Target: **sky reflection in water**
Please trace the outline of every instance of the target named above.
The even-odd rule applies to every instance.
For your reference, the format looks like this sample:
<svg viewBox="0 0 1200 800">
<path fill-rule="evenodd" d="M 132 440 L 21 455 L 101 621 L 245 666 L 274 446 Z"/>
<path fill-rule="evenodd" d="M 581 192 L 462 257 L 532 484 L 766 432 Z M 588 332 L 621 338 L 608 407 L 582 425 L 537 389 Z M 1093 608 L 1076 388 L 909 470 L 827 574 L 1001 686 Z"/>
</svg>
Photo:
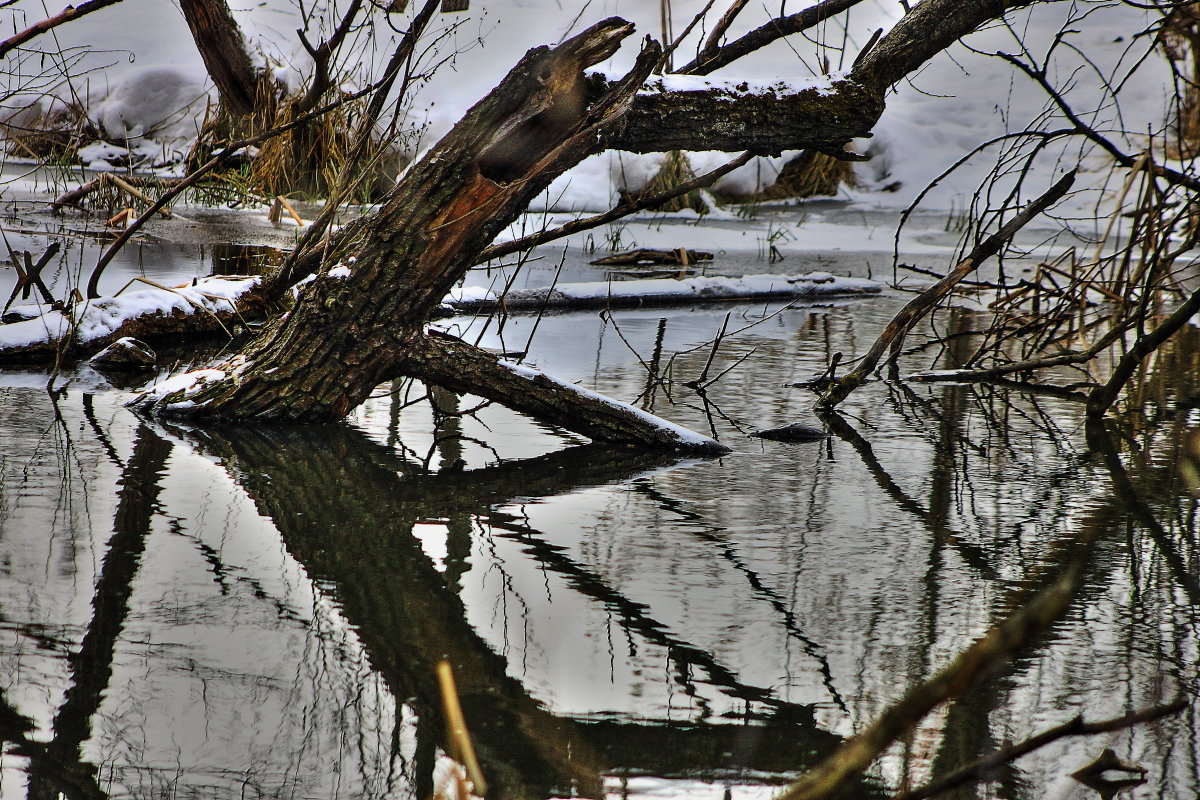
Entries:
<svg viewBox="0 0 1200 800">
<path fill-rule="evenodd" d="M 1132 484 L 1162 527 L 1149 533 L 1127 521 L 1128 493 L 1117 492 L 1104 460 L 1087 447 L 1076 404 L 985 387 L 869 385 L 851 397 L 831 439 L 802 446 L 763 442 L 738 433 L 811 418 L 811 394 L 786 385 L 822 369 L 831 351 L 860 351 L 902 301 L 894 298 L 783 312 L 722 345 L 713 370 L 755 353 L 709 390 L 710 407 L 678 385 L 702 372 L 709 347 L 676 357 L 671 394 L 652 386 L 657 411 L 706 432 L 710 420 L 735 453 L 719 460 L 684 462 L 621 448 L 586 446 L 497 408 L 434 428 L 428 403 L 398 409 L 424 387 L 385 387 L 345 425 L 310 429 L 184 428 L 139 419 L 121 407 L 122 393 L 68 390 L 56 401 L 34 386 L 0 388 L 3 488 L 0 513 L 0 727 L 20 751 L 0 761 L 0 795 L 275 797 L 427 797 L 439 739 L 433 665 L 445 655 L 457 665 L 464 705 L 496 796 L 609 793 L 761 796 L 867 723 L 906 689 L 930 675 L 1060 569 L 1082 527 L 1103 514 L 1077 604 L 1034 651 L 924 721 L 859 790 L 864 797 L 923 780 L 1082 711 L 1098 719 L 1153 705 L 1196 688 L 1196 510 L 1173 474 L 1177 433 L 1197 415 L 1152 395 L 1129 464 Z M 647 363 L 661 329 L 667 354 L 709 340 L 728 312 L 737 328 L 763 309 L 736 307 L 545 318 L 533 336 L 535 364 L 627 401 L 647 391 Z M 1148 784 L 1129 796 L 1170 795 L 1199 788 L 1193 707 L 1176 718 L 1131 732 L 1053 745 L 1002 774 L 996 796 L 1092 796 L 1065 776 L 1109 746 L 1150 769 Z M 489 343 L 523 350 L 533 323 L 515 318 Z M 474 401 L 438 395 L 442 410 L 473 408 Z"/>
</svg>

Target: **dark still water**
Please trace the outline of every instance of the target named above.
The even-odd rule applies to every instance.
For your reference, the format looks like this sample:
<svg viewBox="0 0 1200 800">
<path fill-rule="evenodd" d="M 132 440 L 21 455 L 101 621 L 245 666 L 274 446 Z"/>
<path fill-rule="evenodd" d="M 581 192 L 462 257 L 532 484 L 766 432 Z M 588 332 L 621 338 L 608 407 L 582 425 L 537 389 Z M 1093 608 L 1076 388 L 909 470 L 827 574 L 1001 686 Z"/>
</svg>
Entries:
<svg viewBox="0 0 1200 800">
<path fill-rule="evenodd" d="M 1083 575 L 1070 611 L 1016 659 L 936 709 L 850 790 L 857 797 L 885 797 L 1083 713 L 1089 721 L 1119 716 L 1184 696 L 1183 712 L 1133 729 L 1057 741 L 952 797 L 1098 798 L 1069 775 L 1108 748 L 1146 769 L 1146 782 L 1118 796 L 1190 798 L 1200 789 L 1200 743 L 1196 740 L 1198 538 L 1195 505 L 1175 470 L 1184 430 L 1200 422 L 1195 406 L 1200 330 L 1154 363 L 1114 449 L 1086 438 L 1078 402 L 993 387 L 870 384 L 849 398 L 833 436 L 816 444 L 763 443 L 744 432 L 794 422 L 814 423 L 809 392 L 789 385 L 822 369 L 832 351 L 861 352 L 903 300 L 901 296 L 782 312 L 722 343 L 709 377 L 752 354 L 709 389 L 706 399 L 681 386 L 699 375 L 712 349 L 679 354 L 670 365 L 672 387 L 647 380 L 658 340 L 660 369 L 671 355 L 708 341 L 731 311 L 730 329 L 761 319 L 763 307 L 510 318 L 499 335 L 493 322 L 484 341 L 524 351 L 532 335 L 531 362 L 625 401 L 653 395 L 654 409 L 671 420 L 716 432 L 736 452 L 720 460 L 678 462 L 670 457 L 582 443 L 500 409 L 405 384 L 382 388 L 345 426 L 201 429 L 139 419 L 121 406 L 128 395 L 79 373 L 53 398 L 41 377 L 7 374 L 0 389 L 0 732 L 10 744 L 0 763 L 3 798 L 429 798 L 446 772 L 435 667 L 444 657 L 454 665 L 466 718 L 493 797 L 610 796 L 766 799 L 1073 564 Z"/>
</svg>

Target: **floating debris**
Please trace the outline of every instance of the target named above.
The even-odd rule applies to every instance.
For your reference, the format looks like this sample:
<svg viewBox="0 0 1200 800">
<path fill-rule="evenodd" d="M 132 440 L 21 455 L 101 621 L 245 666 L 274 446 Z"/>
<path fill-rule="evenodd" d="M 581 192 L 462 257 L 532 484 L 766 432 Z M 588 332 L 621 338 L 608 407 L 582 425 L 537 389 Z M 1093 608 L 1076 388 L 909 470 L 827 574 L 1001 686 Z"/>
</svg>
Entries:
<svg viewBox="0 0 1200 800">
<path fill-rule="evenodd" d="M 606 266 L 653 265 L 672 264 L 686 266 L 702 261 L 713 261 L 714 255 L 710 252 L 690 250 L 682 247 L 671 250 L 637 249 L 605 257 L 591 261 L 590 265 Z"/>
<path fill-rule="evenodd" d="M 753 437 L 784 442 L 795 443 L 817 441 L 827 438 L 829 434 L 823 429 L 799 423 L 795 423 L 784 426 L 748 434 Z"/>
</svg>

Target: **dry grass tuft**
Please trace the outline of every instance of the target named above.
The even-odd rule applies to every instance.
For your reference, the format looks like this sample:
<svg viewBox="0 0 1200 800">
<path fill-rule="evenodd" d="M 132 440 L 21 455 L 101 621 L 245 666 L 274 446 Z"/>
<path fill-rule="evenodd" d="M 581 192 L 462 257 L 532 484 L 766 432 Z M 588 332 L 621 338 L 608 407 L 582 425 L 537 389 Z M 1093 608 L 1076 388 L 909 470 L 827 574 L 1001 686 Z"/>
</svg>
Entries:
<svg viewBox="0 0 1200 800">
<path fill-rule="evenodd" d="M 666 155 L 663 165 L 651 180 L 635 196 L 644 197 L 668 190 L 696 177 L 686 156 L 682 151 L 670 151 Z M 695 190 L 655 206 L 655 210 L 668 211 L 677 211 L 688 209 L 704 214 L 711 210 L 702 190 Z"/>
<path fill-rule="evenodd" d="M 762 190 L 755 200 L 772 200 L 836 195 L 842 186 L 852 187 L 856 185 L 856 177 L 852 163 L 814 150 L 805 150 L 784 165 L 774 183 Z"/>
<path fill-rule="evenodd" d="M 11 155 L 42 160 L 63 160 L 72 158 L 81 145 L 96 138 L 97 133 L 89 121 L 82 107 L 76 103 L 66 104 L 57 103 L 48 111 L 39 102 L 8 115 L 0 121 L 0 138 Z"/>
</svg>

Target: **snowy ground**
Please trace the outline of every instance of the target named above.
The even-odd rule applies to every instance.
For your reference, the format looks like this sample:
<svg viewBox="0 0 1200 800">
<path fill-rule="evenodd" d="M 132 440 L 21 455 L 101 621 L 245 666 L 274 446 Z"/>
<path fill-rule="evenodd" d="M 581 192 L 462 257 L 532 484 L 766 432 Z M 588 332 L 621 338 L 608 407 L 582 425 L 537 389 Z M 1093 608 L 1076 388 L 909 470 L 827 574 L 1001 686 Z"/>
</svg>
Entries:
<svg viewBox="0 0 1200 800">
<path fill-rule="evenodd" d="M 1119 110 L 1105 101 L 1105 75 L 1121 75 L 1120 121 L 1126 130 L 1162 130 L 1169 116 L 1168 65 L 1146 36 L 1135 35 L 1153 20 L 1146 12 L 1118 2 L 1042 3 L 978 34 L 932 62 L 894 93 L 873 138 L 855 145 L 872 159 L 856 166 L 860 186 L 830 198 L 779 206 L 717 208 L 702 218 L 691 212 L 644 215 L 573 236 L 537 252 L 512 286 L 521 288 L 626 277 L 587 265 L 595 257 L 633 247 L 702 249 L 718 254 L 701 275 L 822 272 L 917 285 L 930 280 L 918 270 L 944 271 L 964 249 L 964 225 L 976 208 L 1001 200 L 1009 180 L 980 195 L 977 190 L 988 173 L 1020 164 L 1001 144 L 970 154 L 981 142 L 1029 127 L 1056 128 L 1063 121 L 1044 114 L 1045 97 L 1030 81 L 990 53 L 1019 52 L 1018 36 L 1039 60 L 1064 25 L 1071 30 L 1049 64 L 1049 76 L 1069 89 L 1069 100 L 1112 136 L 1127 152 L 1138 152 L 1147 140 L 1112 132 Z M 214 93 L 178 8 L 158 0 L 125 0 L 33 42 L 38 47 L 63 53 L 61 61 L 8 56 L 3 107 L 14 110 L 51 96 L 79 101 L 110 140 L 85 148 L 81 156 L 97 169 L 112 169 L 105 159 L 131 151 L 171 172 L 194 136 Z M 410 101 L 408 123 L 423 132 L 412 148 L 419 152 L 447 130 L 529 46 L 552 43 L 611 13 L 627 16 L 650 35 L 661 35 L 657 4 L 622 0 L 566 4 L 553 0 L 474 0 L 469 14 L 438 14 L 423 65 L 444 61 Z M 114 293 L 135 275 L 173 285 L 196 276 L 194 257 L 169 265 L 174 244 L 222 242 L 289 248 L 298 228 L 267 224 L 265 207 L 235 210 L 184 208 L 180 219 L 153 221 L 107 274 L 100 290 Z M 5 231 L 12 249 L 41 252 L 50 236 L 77 235 L 55 275 L 57 297 L 83 282 L 100 252 L 104 238 L 86 239 L 98 223 L 46 215 L 45 202 L 96 174 L 78 165 L 37 170 L 10 155 L 0 167 L 0 199 L 15 218 Z M 1043 149 L 1025 175 L 1021 197 L 1034 197 L 1065 169 L 1083 163 L 1077 191 L 1056 209 L 1074 231 L 1064 238 L 1055 219 L 1041 219 L 1019 236 L 1020 244 L 1042 258 L 1097 237 L 1122 180 L 1112 176 L 1108 160 L 1066 138 Z M 794 42 L 777 42 L 718 74 L 763 83 L 813 81 L 823 57 L 835 73 L 877 27 L 889 27 L 899 12 L 897 4 L 872 0 Z M 549 227 L 611 205 L 621 187 L 638 187 L 654 173 L 662 157 L 613 152 L 590 158 L 562 176 L 501 239 Z M 301 7 L 288 1 L 234 7 L 255 48 L 290 85 L 301 86 L 309 61 L 296 40 Z M 771 181 L 783 159 L 758 159 L 724 179 L 724 188 L 746 191 Z M 364 29 L 351 41 L 348 57 L 370 67 L 388 56 L 390 36 Z M 511 269 L 475 272 L 467 284 L 497 292 L 513 280 Z M 41 3 L 20 0 L 10 7 L 12 29 L 45 17 Z M 699 0 L 674 0 L 673 27 L 679 31 L 704 4 Z M 729 36 L 736 36 L 765 21 L 766 9 L 747 9 Z M 713 168 L 728 155 L 695 152 L 689 156 L 696 171 Z M 600 68 L 611 73 L 627 67 L 635 48 L 628 46 Z M 898 212 L 920 198 L 919 209 L 897 233 Z M 304 7 L 327 20 L 338 10 L 320 3 Z M 678 52 L 695 52 L 697 33 Z M 57 80 L 64 70 L 78 77 L 66 83 Z M 311 219 L 319 210 L 311 205 L 300 212 Z M 845 54 L 824 47 L 845 42 Z M 783 3 L 790 14 L 802 4 Z M 13 278 L 0 275 L 0 290 Z"/>
<path fill-rule="evenodd" d="M 1153 46 L 1153 37 L 1139 35 L 1154 19 L 1150 13 L 1118 2 L 1043 3 L 972 37 L 928 65 L 893 95 L 874 138 L 856 145 L 873 158 L 858 169 L 861 186 L 846 195 L 867 207 L 900 208 L 911 202 L 921 189 L 985 140 L 1032 126 L 1056 128 L 1062 120 L 1045 116 L 1046 97 L 1033 83 L 989 53 L 1020 52 L 1019 35 L 1034 57 L 1040 59 L 1061 27 L 1072 30 L 1049 63 L 1050 78 L 1069 88 L 1068 99 L 1093 122 L 1108 130 L 1118 121 L 1138 137 L 1114 137 L 1129 153 L 1147 145 L 1142 131 L 1161 130 L 1170 116 L 1167 63 L 1157 52 L 1140 61 Z M 86 149 L 83 156 L 102 167 L 119 138 L 154 163 L 167 163 L 186 148 L 211 97 L 211 88 L 178 8 L 158 0 L 126 0 L 33 42 L 45 50 L 61 49 L 75 78 L 69 85 L 37 74 L 49 65 L 38 58 L 18 63 L 11 54 L 3 79 L 10 93 L 3 107 L 16 110 L 50 94 L 80 101 L 113 142 Z M 446 131 L 528 47 L 554 42 L 610 14 L 627 16 L 645 33 L 661 37 L 658 4 L 637 0 L 592 0 L 582 5 L 551 0 L 474 0 L 468 14 L 438 14 L 439 40 L 424 56 L 423 66 L 443 62 L 412 99 L 407 121 L 424 132 L 412 147 L 417 151 Z M 718 73 L 725 78 L 799 81 L 821 73 L 824 58 L 833 72 L 845 67 L 876 27 L 889 27 L 901 11 L 898 3 L 869 0 L 797 41 L 778 42 Z M 621 185 L 636 186 L 655 170 L 659 157 L 612 153 L 588 159 L 552 186 L 541 206 L 574 210 L 606 208 Z M 234 6 L 239 20 L 281 77 L 294 86 L 302 83 L 309 63 L 293 32 L 301 25 L 299 6 L 285 1 Z M 979 152 L 923 199 L 927 208 L 959 212 L 969 207 L 983 177 L 1006 158 L 999 144 Z M 1027 194 L 1039 193 L 1056 172 L 1075 165 L 1080 156 L 1078 141 L 1068 140 L 1041 153 L 1027 179 Z M 1085 213 L 1097 202 L 1108 180 L 1107 159 L 1084 153 L 1087 191 L 1076 196 L 1072 206 Z M 352 38 L 349 60 L 366 65 L 378 63 L 389 54 L 389 36 L 364 30 Z M 745 189 L 772 180 L 781 159 L 761 159 L 726 177 L 725 187 Z M 8 9 L 13 30 L 46 16 L 41 2 L 20 0 Z M 701 0 L 674 0 L 672 29 L 679 32 L 704 5 Z M 730 33 L 733 37 L 764 22 L 766 7 L 746 10 Z M 613 72 L 628 65 L 636 48 L 630 44 L 600 68 Z M 1105 98 L 1105 81 L 1111 76 L 1120 81 L 1120 111 Z M 693 165 L 698 171 L 717 164 L 721 154 L 693 154 Z M 679 49 L 680 60 L 695 50 L 698 32 Z M 316 3 L 314 15 L 330 17 L 329 3 Z M 789 14 L 805 4 L 784 2 Z M 832 49 L 846 41 L 845 53 Z"/>
</svg>

